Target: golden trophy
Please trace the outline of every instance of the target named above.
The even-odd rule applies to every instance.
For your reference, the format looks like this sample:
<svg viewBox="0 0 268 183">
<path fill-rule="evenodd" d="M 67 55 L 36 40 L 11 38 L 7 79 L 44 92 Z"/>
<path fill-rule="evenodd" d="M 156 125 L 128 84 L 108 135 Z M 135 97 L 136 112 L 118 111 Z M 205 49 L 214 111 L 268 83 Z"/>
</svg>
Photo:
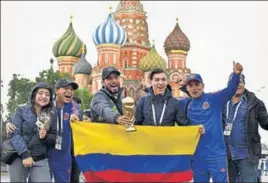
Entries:
<svg viewBox="0 0 268 183">
<path fill-rule="evenodd" d="M 132 123 L 130 125 L 126 126 L 126 132 L 132 132 L 136 131 L 136 127 L 134 126 L 135 118 L 135 100 L 131 97 L 127 97 L 122 100 L 123 110 L 123 115 L 131 119 Z"/>
</svg>

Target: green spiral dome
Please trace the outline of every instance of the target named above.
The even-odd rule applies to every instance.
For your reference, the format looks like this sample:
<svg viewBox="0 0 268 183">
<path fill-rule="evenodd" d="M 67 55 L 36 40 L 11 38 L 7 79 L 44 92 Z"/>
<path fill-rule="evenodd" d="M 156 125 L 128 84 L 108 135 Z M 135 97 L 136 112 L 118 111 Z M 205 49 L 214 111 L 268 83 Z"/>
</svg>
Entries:
<svg viewBox="0 0 268 183">
<path fill-rule="evenodd" d="M 80 57 L 82 53 L 81 51 L 84 43 L 83 43 L 75 33 L 74 29 L 73 28 L 72 22 L 71 21 L 67 30 L 63 36 L 57 41 L 55 42 L 52 50 L 55 57 L 70 56 L 80 58 Z"/>
</svg>

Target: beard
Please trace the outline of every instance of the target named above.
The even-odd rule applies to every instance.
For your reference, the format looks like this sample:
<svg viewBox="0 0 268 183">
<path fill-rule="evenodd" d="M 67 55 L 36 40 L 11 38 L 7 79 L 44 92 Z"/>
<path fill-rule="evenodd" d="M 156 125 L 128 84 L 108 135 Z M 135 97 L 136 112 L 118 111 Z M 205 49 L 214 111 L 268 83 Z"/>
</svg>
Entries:
<svg viewBox="0 0 268 183">
<path fill-rule="evenodd" d="M 118 93 L 120 86 L 119 85 L 114 87 L 110 86 L 109 87 L 108 85 L 104 87 L 112 94 L 114 94 Z"/>
</svg>

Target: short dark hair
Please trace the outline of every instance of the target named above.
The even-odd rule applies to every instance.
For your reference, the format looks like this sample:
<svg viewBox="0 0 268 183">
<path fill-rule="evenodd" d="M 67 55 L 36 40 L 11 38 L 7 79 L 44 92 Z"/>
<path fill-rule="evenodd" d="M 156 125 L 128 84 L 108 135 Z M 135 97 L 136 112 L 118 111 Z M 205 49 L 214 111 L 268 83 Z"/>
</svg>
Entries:
<svg viewBox="0 0 268 183">
<path fill-rule="evenodd" d="M 154 75 L 157 74 L 163 73 L 166 74 L 165 70 L 161 68 L 156 68 L 152 70 L 149 75 L 149 79 L 152 80 Z"/>
</svg>

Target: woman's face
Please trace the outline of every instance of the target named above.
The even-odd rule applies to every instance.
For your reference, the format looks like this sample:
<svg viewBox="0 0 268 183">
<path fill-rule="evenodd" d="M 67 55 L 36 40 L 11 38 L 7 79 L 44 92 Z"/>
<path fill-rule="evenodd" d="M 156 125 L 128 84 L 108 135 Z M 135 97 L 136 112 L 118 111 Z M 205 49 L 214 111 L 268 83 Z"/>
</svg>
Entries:
<svg viewBox="0 0 268 183">
<path fill-rule="evenodd" d="M 39 88 L 37 91 L 35 98 L 35 104 L 40 106 L 43 107 L 44 107 L 49 104 L 50 100 L 50 93 L 48 89 L 43 88 Z"/>
</svg>

